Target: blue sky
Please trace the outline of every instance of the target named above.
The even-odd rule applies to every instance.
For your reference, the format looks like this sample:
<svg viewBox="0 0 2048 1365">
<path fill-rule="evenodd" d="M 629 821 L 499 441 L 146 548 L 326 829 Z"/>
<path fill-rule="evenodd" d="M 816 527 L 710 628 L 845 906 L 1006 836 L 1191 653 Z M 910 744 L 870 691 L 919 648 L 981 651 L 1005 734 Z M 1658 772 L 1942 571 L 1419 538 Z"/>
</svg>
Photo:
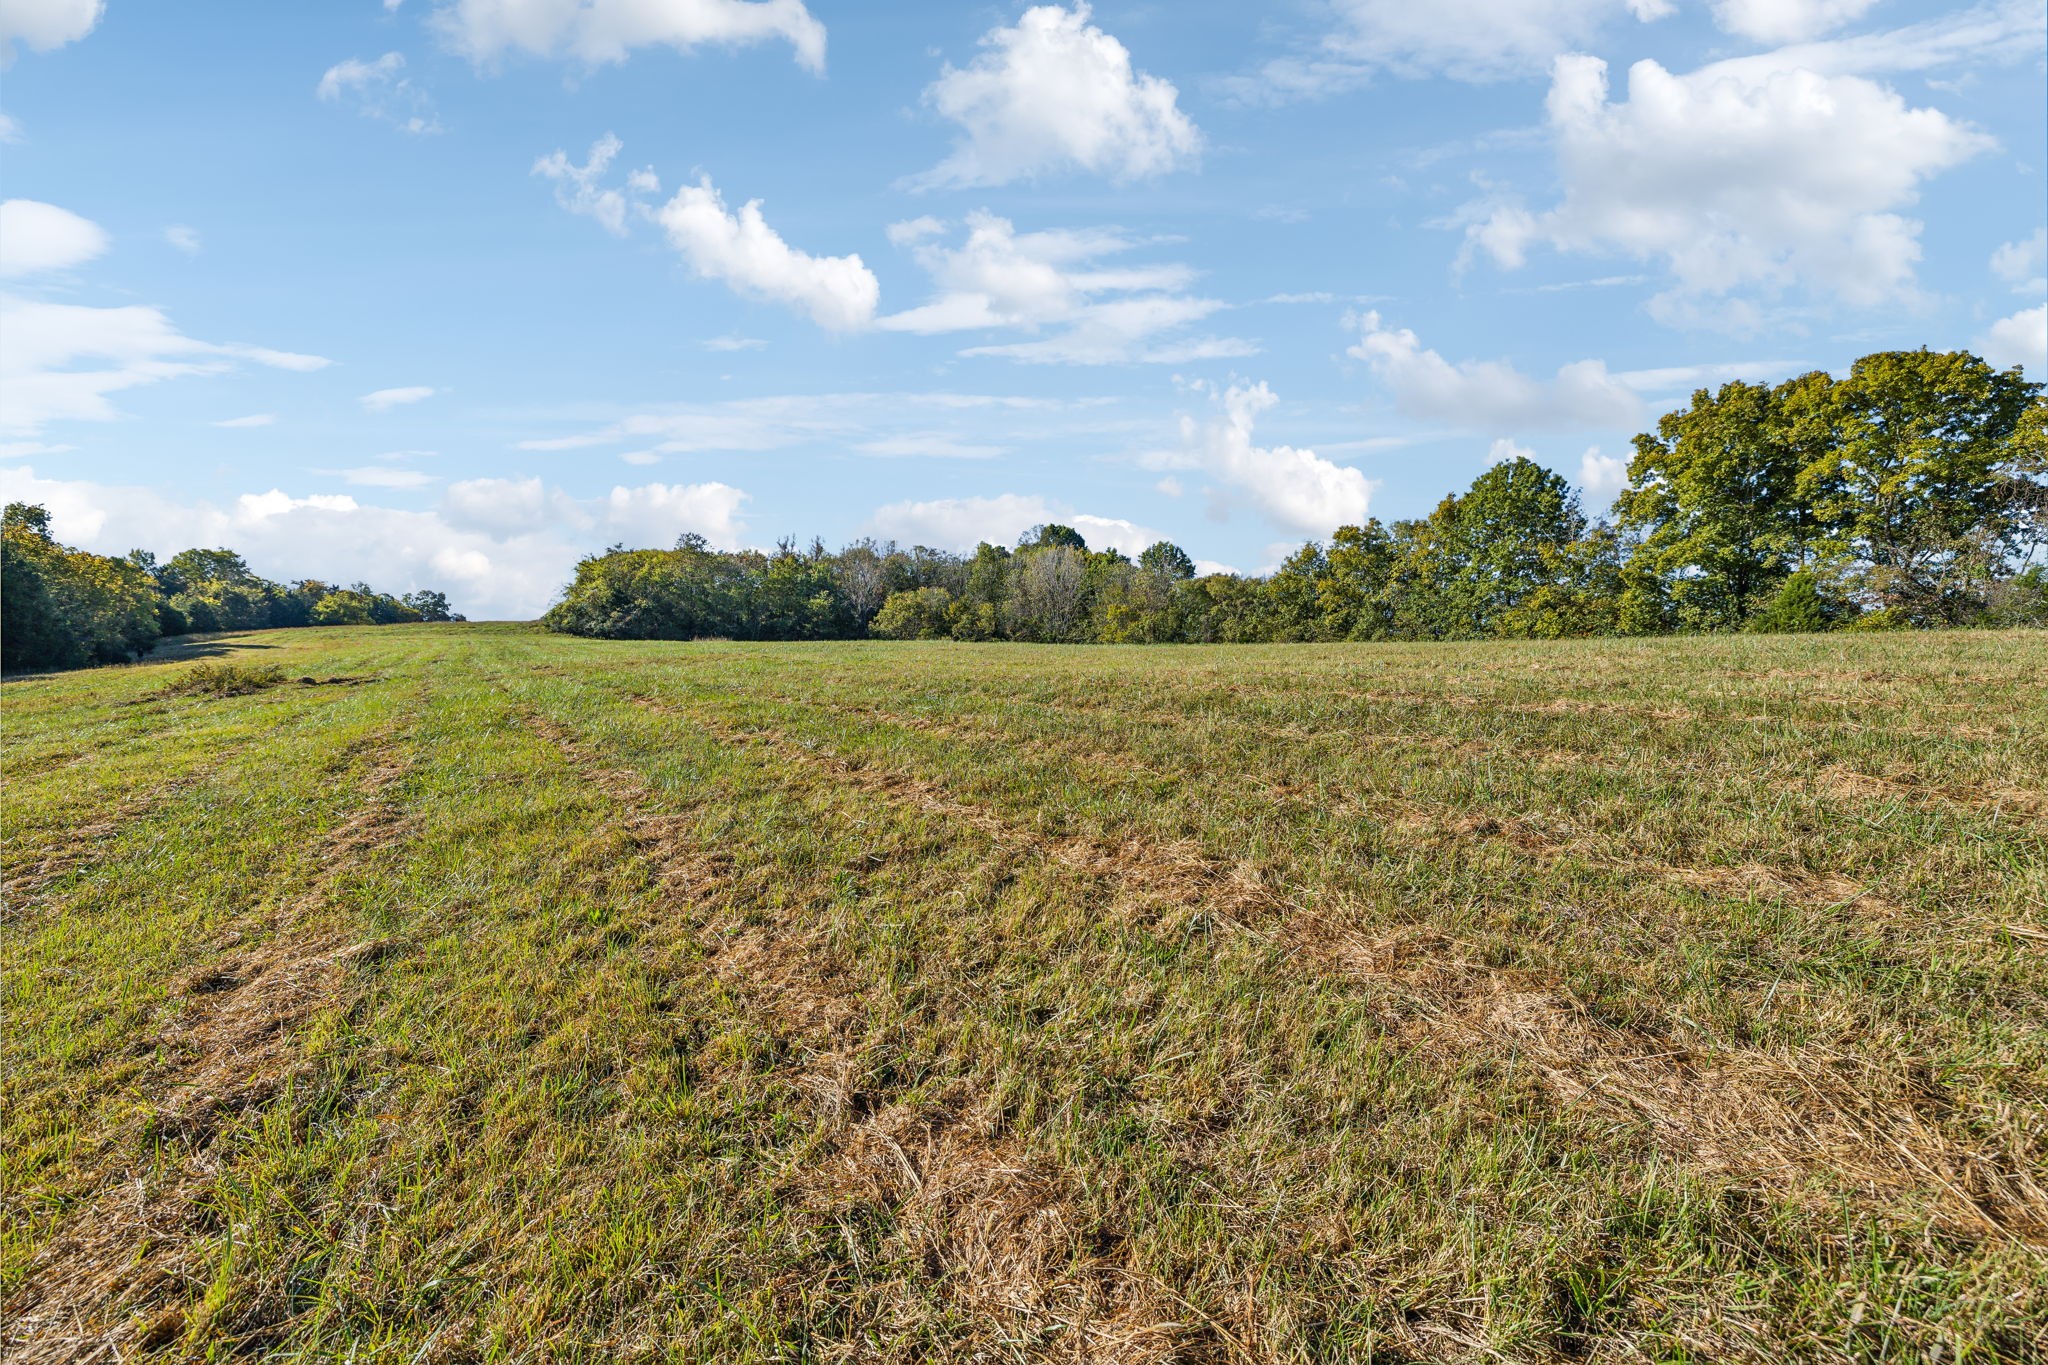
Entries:
<svg viewBox="0 0 2048 1365">
<path fill-rule="evenodd" d="M 6 496 L 48 504 L 62 538 L 106 552 L 228 543 L 265 573 L 443 588 L 471 615 L 532 616 L 585 553 L 700 531 L 724 546 L 873 535 L 964 549 L 1052 518 L 1132 552 L 1164 536 L 1206 563 L 1256 571 L 1347 520 L 1418 516 L 1504 454 L 1526 451 L 1608 503 L 1633 434 L 1700 384 L 1838 368 L 1876 348 L 1965 346 L 2041 377 L 2048 332 L 2043 37 L 2040 0 L 1959 5 L 1879 0 L 1392 0 L 1043 6 L 718 0 L 337 0 L 318 4 L 0 0 L 8 64 L 0 90 L 0 475 Z"/>
</svg>

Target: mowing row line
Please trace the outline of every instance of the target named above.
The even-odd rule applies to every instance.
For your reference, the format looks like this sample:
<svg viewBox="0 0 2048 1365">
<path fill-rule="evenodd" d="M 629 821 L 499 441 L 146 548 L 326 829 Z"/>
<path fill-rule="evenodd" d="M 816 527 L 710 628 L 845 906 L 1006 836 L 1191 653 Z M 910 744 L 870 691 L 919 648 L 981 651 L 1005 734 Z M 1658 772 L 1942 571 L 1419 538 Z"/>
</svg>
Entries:
<svg viewBox="0 0 2048 1365">
<path fill-rule="evenodd" d="M 1880 1207 L 1900 1196 L 1928 1195 L 1942 1223 L 1956 1231 L 2048 1245 L 2048 1191 L 2034 1178 L 2019 1131 L 2006 1151 L 1958 1140 L 1926 1122 L 1910 1094 L 1885 1096 L 1882 1079 L 1850 1057 L 1784 1056 L 1702 1040 L 1682 1045 L 1676 1024 L 1653 1033 L 1600 1025 L 1551 973 L 1505 970 L 1469 959 L 1438 956 L 1453 946 L 1439 936 L 1421 938 L 1425 961 L 1415 961 L 1416 938 L 1407 940 L 1408 969 L 1390 975 L 1415 994 L 1409 1034 L 1420 1048 L 1484 1047 L 1537 1066 L 1563 1103 L 1591 1104 L 1625 1121 L 1646 1122 L 1669 1155 L 1704 1168 L 1771 1182 L 1792 1197 L 1804 1171 L 1826 1171 Z M 1385 974 L 1379 943 L 1359 952 L 1359 936 L 1234 869 L 1131 837 L 1120 846 L 1085 837 L 1043 839 L 985 808 L 956 800 L 941 785 L 866 761 L 847 761 L 820 743 L 801 742 L 775 729 L 740 726 L 643 696 L 634 699 L 665 714 L 687 718 L 733 741 L 765 745 L 786 761 L 822 768 L 832 781 L 940 816 L 1010 847 L 1031 847 L 1088 877 L 1118 883 L 1125 899 L 1162 897 L 1268 939 L 1277 931 L 1295 962 L 1343 963 L 1353 973 Z M 1519 843 L 1521 856 L 1543 857 L 1569 851 Z"/>
<path fill-rule="evenodd" d="M 1497 985 L 1474 990 L 1468 982 L 1449 993 L 1460 1007 L 1436 1010 L 1432 1025 L 1435 1053 L 1478 1047 L 1548 1074 L 1556 1100 L 1653 1130 L 1657 1147 L 1706 1170 L 1743 1175 L 1804 1169 L 1828 1171 L 1881 1206 L 1893 1203 L 1902 1213 L 1926 1195 L 1955 1230 L 2001 1237 L 2031 1235 L 2039 1191 L 2025 1184 L 2025 1156 L 1989 1157 L 1927 1127 L 1912 1106 L 1871 1094 L 1875 1077 L 1857 1072 L 1854 1058 L 1841 1058 L 1837 1069 L 1814 1069 L 1815 1057 L 1786 1058 L 1712 1047 L 1703 1058 L 1673 1049 L 1669 1035 L 1601 1028 L 1550 979 L 1489 970 Z M 812 789 L 873 794 L 920 821 L 935 820 L 1003 849 L 1033 851 L 1089 880 L 1117 874 L 1102 864 L 1104 845 L 1086 846 L 1080 859 L 1061 859 L 1058 847 L 925 779 L 890 771 L 867 752 L 857 761 L 842 760 L 822 741 L 795 738 L 748 719 L 731 721 L 702 705 L 656 700 L 667 715 L 764 751 L 764 760 L 775 772 L 811 770 L 811 778 L 782 778 Z M 1425 996 L 1442 999 L 1442 968 L 1470 976 L 1475 963 L 1435 964 Z M 1428 999 L 1406 1004 L 1411 1015 L 1429 1015 Z M 1943 1163 L 1955 1162 L 1963 1178 L 1948 1180 Z"/>
<path fill-rule="evenodd" d="M 100 1165 L 73 1177 L 64 1205 L 6 1302 L 8 1361 L 59 1361 L 162 1347 L 185 1333 L 191 1289 L 205 1283 L 213 1256 L 207 1203 L 222 1166 L 222 1140 L 307 1073 L 295 1036 L 318 1014 L 346 1010 L 360 986 L 351 984 L 351 970 L 390 948 L 383 941 L 350 941 L 324 913 L 331 890 L 365 858 L 383 855 L 404 841 L 408 829 L 392 788 L 402 781 L 411 757 L 394 731 L 384 730 L 343 742 L 331 762 L 354 775 L 347 801 L 353 812 L 313 841 L 311 881 L 292 891 L 259 926 L 244 917 L 231 936 L 257 940 L 184 974 L 155 1020 L 154 1034 L 130 1042 L 127 1052 L 150 1059 L 133 1081 L 130 1122 L 87 1136 Z M 252 908 L 266 898 L 267 885 L 250 896 Z"/>
<path fill-rule="evenodd" d="M 971 1336 L 1066 1343 L 1075 1358 L 1170 1358 L 1191 1347 L 1190 1332 L 1158 1311 L 1172 1296 L 1146 1276 L 1119 1268 L 1107 1250 L 1085 1250 L 1082 1224 L 1055 1171 L 1029 1157 L 1014 1138 L 991 1131 L 990 1099 L 971 1073 L 908 1097 L 902 1089 L 873 1088 L 862 1060 L 866 992 L 817 945 L 817 925 L 788 909 L 759 914 L 736 900 L 729 859 L 697 845 L 674 816 L 655 813 L 657 799 L 636 771 L 608 763 L 586 742 L 551 720 L 535 717 L 535 729 L 560 747 L 587 780 L 618 802 L 664 888 L 663 905 L 685 916 L 707 955 L 705 965 L 722 987 L 801 1061 L 788 1083 L 811 1101 L 827 1139 L 796 1174 L 791 1194 L 834 1226 L 857 1273 L 872 1269 L 854 1220 L 887 1219 L 887 1256 L 922 1265 L 936 1289 L 972 1319 Z M 648 704 L 671 721 L 694 722 L 682 712 Z M 716 738 L 747 744 L 730 732 L 703 727 Z M 940 813 L 957 818 L 966 809 L 947 806 Z"/>
</svg>

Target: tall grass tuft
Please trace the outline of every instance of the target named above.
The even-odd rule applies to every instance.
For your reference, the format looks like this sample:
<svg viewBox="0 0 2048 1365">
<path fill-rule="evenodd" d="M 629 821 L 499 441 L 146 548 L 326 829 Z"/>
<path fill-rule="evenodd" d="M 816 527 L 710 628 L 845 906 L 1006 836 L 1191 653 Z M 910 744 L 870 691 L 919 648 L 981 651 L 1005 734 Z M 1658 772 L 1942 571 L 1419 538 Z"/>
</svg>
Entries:
<svg viewBox="0 0 2048 1365">
<path fill-rule="evenodd" d="M 230 662 L 202 662 L 187 670 L 158 690 L 157 695 L 163 697 L 190 696 L 229 697 L 245 695 L 284 684 L 289 680 L 283 669 L 276 665 L 245 664 Z"/>
</svg>

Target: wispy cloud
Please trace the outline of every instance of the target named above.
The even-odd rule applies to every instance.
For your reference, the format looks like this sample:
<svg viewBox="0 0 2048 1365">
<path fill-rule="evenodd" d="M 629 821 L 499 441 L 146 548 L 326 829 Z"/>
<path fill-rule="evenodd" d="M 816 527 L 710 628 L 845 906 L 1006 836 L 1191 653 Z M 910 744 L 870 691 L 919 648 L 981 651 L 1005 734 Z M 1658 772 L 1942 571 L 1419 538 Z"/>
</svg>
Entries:
<svg viewBox="0 0 2048 1365">
<path fill-rule="evenodd" d="M 1196 272 L 1184 263 L 1126 263 L 1115 259 L 1152 242 L 1113 227 L 1017 232 L 1010 220 L 982 211 L 968 214 L 958 245 L 946 245 L 954 226 L 929 216 L 891 226 L 891 240 L 908 249 L 933 280 L 936 291 L 925 304 L 878 319 L 881 328 L 924 335 L 1000 330 L 1033 334 L 1028 340 L 983 343 L 965 349 L 961 354 L 1060 364 L 1173 363 L 1255 354 L 1257 344 L 1242 338 L 1189 335 L 1187 329 L 1227 307 L 1223 302 L 1192 293 Z"/>
<path fill-rule="evenodd" d="M 405 386 L 378 390 L 361 396 L 359 402 L 364 409 L 373 413 L 382 413 L 399 406 L 418 403 L 435 395 L 437 390 L 430 386 Z"/>
<path fill-rule="evenodd" d="M 405 75 L 406 58 L 394 50 L 372 61 L 349 58 L 327 69 L 315 89 L 321 101 L 353 107 L 359 115 L 390 125 L 413 136 L 442 133 L 432 97 Z"/>
</svg>

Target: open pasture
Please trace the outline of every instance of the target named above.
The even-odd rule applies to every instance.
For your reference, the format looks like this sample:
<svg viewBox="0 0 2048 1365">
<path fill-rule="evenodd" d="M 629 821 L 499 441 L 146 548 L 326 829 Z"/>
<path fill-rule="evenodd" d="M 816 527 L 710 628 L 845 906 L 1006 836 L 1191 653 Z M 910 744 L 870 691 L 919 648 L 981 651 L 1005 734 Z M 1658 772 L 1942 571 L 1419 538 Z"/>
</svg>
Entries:
<svg viewBox="0 0 2048 1365">
<path fill-rule="evenodd" d="M 2048 645 L 2038 633 L 1683 639 L 1518 645 L 1191 647 L 623 644 L 471 625 L 273 632 L 165 650 L 161 663 L 9 681 L 5 704 L 5 1278 L 7 1359 L 179 1357 L 394 1360 L 1730 1361 L 2048 1359 Z M 181 682 L 201 662 L 254 669 Z"/>
</svg>

